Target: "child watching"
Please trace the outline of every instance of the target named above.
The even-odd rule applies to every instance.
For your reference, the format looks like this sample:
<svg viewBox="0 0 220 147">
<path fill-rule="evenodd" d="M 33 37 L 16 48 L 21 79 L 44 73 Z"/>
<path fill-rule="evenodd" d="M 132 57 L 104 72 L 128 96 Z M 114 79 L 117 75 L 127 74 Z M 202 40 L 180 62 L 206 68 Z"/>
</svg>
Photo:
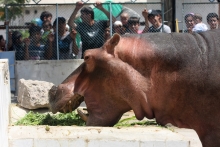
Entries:
<svg viewBox="0 0 220 147">
<path fill-rule="evenodd" d="M 42 44 L 46 44 L 47 43 L 48 35 L 50 34 L 52 27 L 52 25 L 50 21 L 46 20 L 47 21 L 44 21 L 42 25 L 43 31 L 42 37 L 41 40 Z"/>
<path fill-rule="evenodd" d="M 29 39 L 30 37 L 29 53 L 29 59 L 34 60 L 42 60 L 44 59 L 44 55 L 45 49 L 44 51 L 44 46 L 45 45 L 41 44 L 41 27 L 37 26 L 32 26 L 31 28 L 30 26 L 29 32 L 30 36 Z"/>
</svg>

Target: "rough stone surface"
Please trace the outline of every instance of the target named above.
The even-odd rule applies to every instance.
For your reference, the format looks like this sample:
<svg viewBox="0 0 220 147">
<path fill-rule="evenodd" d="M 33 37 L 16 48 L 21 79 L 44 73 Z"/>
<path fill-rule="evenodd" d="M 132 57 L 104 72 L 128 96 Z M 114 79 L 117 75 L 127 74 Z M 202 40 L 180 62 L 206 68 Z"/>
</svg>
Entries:
<svg viewBox="0 0 220 147">
<path fill-rule="evenodd" d="M 33 80 L 30 80 L 20 79 L 18 83 L 18 96 L 17 98 L 19 105 L 25 108 L 30 109 L 47 108 L 49 107 L 49 101 L 48 92 L 50 89 L 54 84 L 49 82 Z"/>
</svg>

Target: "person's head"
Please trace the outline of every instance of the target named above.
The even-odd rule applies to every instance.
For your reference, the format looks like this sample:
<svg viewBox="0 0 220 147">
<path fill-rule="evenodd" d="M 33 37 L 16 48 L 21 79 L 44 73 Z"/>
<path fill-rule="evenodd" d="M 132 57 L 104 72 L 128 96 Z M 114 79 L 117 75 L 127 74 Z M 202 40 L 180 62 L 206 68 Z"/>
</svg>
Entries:
<svg viewBox="0 0 220 147">
<path fill-rule="evenodd" d="M 36 42 L 40 40 L 41 38 L 41 27 L 37 26 L 32 26 L 29 28 L 29 32 L 30 36 L 29 38 L 34 40 L 32 41 L 36 41 Z"/>
<path fill-rule="evenodd" d="M 66 19 L 63 17 L 58 17 L 58 19 L 57 17 L 53 23 L 53 28 L 56 28 L 56 24 L 58 20 L 58 30 L 59 32 L 57 33 L 61 33 L 61 34 L 66 32 Z M 53 30 L 56 31 L 56 30 L 57 29 Z"/>
<path fill-rule="evenodd" d="M 113 25 L 114 32 L 119 34 L 122 35 L 125 33 L 125 27 L 124 29 L 123 25 L 121 21 L 115 21 Z"/>
<path fill-rule="evenodd" d="M 211 30 L 212 29 L 217 29 L 218 28 L 218 24 L 219 18 L 217 14 L 215 13 L 209 13 L 207 16 L 207 22 L 209 25 Z"/>
<path fill-rule="evenodd" d="M 13 31 L 12 36 L 12 43 L 15 44 L 21 44 L 22 42 L 22 35 L 20 31 Z"/>
<path fill-rule="evenodd" d="M 202 18 L 201 14 L 197 13 L 195 13 L 194 16 L 194 20 L 195 24 L 201 23 L 202 22 Z"/>
<path fill-rule="evenodd" d="M 185 23 L 187 28 L 194 28 L 195 24 L 194 19 L 194 13 L 190 13 L 186 15 L 185 16 Z"/>
<path fill-rule="evenodd" d="M 3 51 L 5 48 L 5 40 L 3 36 L 4 35 L 0 35 L 0 46 Z"/>
<path fill-rule="evenodd" d="M 80 16 L 82 20 L 82 21 L 87 22 L 92 21 L 90 20 L 94 20 L 94 12 L 92 8 L 90 7 L 83 7 L 80 12 L 81 12 L 81 16 Z"/>
<path fill-rule="evenodd" d="M 120 15 L 120 19 L 122 23 L 122 25 L 127 25 L 129 17 L 128 13 L 124 12 Z"/>
<path fill-rule="evenodd" d="M 50 21 L 51 23 L 52 17 L 52 13 L 51 13 L 47 11 L 43 11 L 40 16 L 40 18 L 43 22 L 46 21 Z"/>
<path fill-rule="evenodd" d="M 156 28 L 158 28 L 161 24 L 161 20 L 162 22 L 161 17 L 161 13 L 160 15 L 159 10 L 148 10 L 148 19 L 151 24 Z"/>
<path fill-rule="evenodd" d="M 161 24 L 162 22 L 162 11 L 160 10 L 156 10 L 158 14 L 158 15 L 160 18 L 159 19 Z"/>
<path fill-rule="evenodd" d="M 44 21 L 42 25 L 42 27 L 45 32 L 50 31 L 52 27 L 51 22 L 47 20 L 48 21 Z"/>
<path fill-rule="evenodd" d="M 110 32 L 110 27 L 107 27 L 104 31 L 104 37 L 105 41 L 109 39 L 111 37 Z"/>
<path fill-rule="evenodd" d="M 128 21 L 128 26 L 129 30 L 133 33 L 138 33 L 139 28 L 140 24 L 140 21 L 139 23 L 140 19 L 141 18 L 135 17 L 130 17 Z"/>
</svg>

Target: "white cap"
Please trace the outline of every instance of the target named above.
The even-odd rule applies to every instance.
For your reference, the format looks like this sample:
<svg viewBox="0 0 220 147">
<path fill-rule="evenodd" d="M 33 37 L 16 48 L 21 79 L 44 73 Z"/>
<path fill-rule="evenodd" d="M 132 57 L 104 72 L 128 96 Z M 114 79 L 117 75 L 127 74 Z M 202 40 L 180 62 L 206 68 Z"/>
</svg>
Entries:
<svg viewBox="0 0 220 147">
<path fill-rule="evenodd" d="M 114 26 L 120 26 L 118 25 L 122 26 L 122 22 L 120 21 L 115 21 L 114 24 Z"/>
</svg>

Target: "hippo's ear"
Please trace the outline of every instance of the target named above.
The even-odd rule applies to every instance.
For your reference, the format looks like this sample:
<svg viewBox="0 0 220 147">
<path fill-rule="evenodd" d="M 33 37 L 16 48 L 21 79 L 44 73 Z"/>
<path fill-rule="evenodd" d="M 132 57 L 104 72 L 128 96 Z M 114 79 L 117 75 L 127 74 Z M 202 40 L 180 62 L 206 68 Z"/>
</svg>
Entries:
<svg viewBox="0 0 220 147">
<path fill-rule="evenodd" d="M 120 35 L 116 33 L 111 37 L 111 39 L 109 41 L 109 47 L 107 48 L 107 52 L 111 54 L 114 54 L 114 49 L 116 45 L 117 45 L 120 40 Z"/>
</svg>

